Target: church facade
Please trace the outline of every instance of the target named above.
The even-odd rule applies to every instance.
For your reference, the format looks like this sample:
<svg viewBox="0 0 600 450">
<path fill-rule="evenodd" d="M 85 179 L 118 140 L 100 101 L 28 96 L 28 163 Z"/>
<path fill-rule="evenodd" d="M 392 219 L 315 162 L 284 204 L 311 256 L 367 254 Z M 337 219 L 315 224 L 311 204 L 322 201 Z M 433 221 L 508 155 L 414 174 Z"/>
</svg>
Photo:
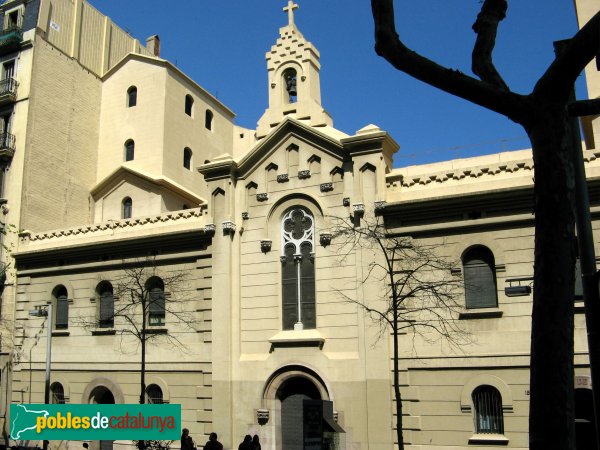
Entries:
<svg viewBox="0 0 600 450">
<path fill-rule="evenodd" d="M 367 274 L 382 257 L 368 245 L 341 249 L 334 225 L 342 218 L 356 225 L 379 220 L 391 236 L 407 236 L 453 264 L 446 275 L 463 284 L 453 309 L 441 312 L 471 338 L 458 349 L 431 333 L 401 335 L 399 357 L 404 437 L 407 448 L 527 448 L 531 295 L 533 268 L 533 164 L 529 150 L 399 168 L 392 166 L 398 142 L 374 124 L 349 135 L 335 128 L 320 99 L 320 54 L 294 23 L 295 3 L 287 2 L 287 23 L 266 55 L 269 105 L 254 131 L 236 126 L 233 112 L 167 60 L 160 58 L 160 41 L 156 35 L 141 45 L 85 0 L 10 0 L 1 5 L 0 61 L 4 90 L 0 95 L 2 192 L 6 273 L 2 297 L 1 412 L 5 445 L 36 445 L 9 440 L 7 406 L 11 403 L 43 403 L 47 332 L 52 334 L 50 401 L 61 403 L 139 403 L 141 342 L 131 330 L 143 324 L 146 347 L 145 402 L 182 404 L 182 423 L 200 446 L 215 431 L 226 449 L 235 448 L 245 434 L 259 434 L 264 450 L 303 448 L 303 408 L 320 407 L 322 431 L 333 449 L 394 449 L 396 416 L 392 380 L 392 338 L 360 305 L 385 306 L 386 283 Z M 577 416 L 584 424 L 591 392 L 583 303 L 575 296 Z M 595 121 L 585 122 L 586 146 L 584 153 L 594 215 L 600 205 L 600 153 L 594 146 Z M 593 1 L 577 2 L 581 24 L 594 13 Z M 90 442 L 93 450 L 132 446 L 127 442 Z M 53 317 L 34 317 L 30 312 L 51 303 Z M 81 448 L 81 442 L 55 442 L 50 448 Z M 596 73 L 589 72 L 590 96 L 594 95 Z M 142 310 L 138 299 L 150 298 Z"/>
</svg>

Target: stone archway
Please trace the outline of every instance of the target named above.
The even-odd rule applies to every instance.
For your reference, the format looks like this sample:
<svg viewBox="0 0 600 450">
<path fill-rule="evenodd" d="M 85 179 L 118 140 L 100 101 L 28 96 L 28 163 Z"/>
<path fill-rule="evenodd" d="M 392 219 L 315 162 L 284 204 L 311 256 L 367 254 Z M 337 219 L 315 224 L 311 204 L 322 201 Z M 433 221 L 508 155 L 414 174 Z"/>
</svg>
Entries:
<svg viewBox="0 0 600 450">
<path fill-rule="evenodd" d="M 124 403 L 123 393 L 119 387 L 115 383 L 108 379 L 95 379 L 85 388 L 83 395 L 83 403 L 96 404 L 107 404 Z M 90 446 L 90 450 L 113 450 L 113 440 L 102 440 L 98 441 L 92 442 Z"/>
<path fill-rule="evenodd" d="M 303 450 L 303 411 L 302 407 L 304 400 L 332 400 L 330 392 L 322 378 L 314 371 L 302 366 L 286 366 L 275 372 L 266 383 L 262 401 L 263 411 L 268 411 L 268 423 L 264 424 L 261 430 L 261 439 L 264 449 L 293 450 Z"/>
</svg>

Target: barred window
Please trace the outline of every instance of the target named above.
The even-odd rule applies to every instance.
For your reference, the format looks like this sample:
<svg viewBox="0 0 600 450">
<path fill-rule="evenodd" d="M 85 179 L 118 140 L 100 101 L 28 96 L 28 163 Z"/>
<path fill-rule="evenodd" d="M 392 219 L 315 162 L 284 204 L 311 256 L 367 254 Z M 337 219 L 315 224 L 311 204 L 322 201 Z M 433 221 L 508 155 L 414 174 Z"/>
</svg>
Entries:
<svg viewBox="0 0 600 450">
<path fill-rule="evenodd" d="M 473 392 L 472 397 L 475 415 L 475 425 L 476 433 L 481 434 L 504 434 L 502 403 L 501 393 L 495 387 L 487 385 L 478 386 Z"/>
<path fill-rule="evenodd" d="M 162 390 L 159 386 L 155 384 L 151 384 L 146 388 L 147 404 L 162 404 L 164 403 Z"/>
<path fill-rule="evenodd" d="M 282 307 L 283 325 L 283 330 L 299 330 L 316 327 L 315 293 L 314 242 L 314 219 L 309 212 L 301 208 L 290 209 L 282 218 L 282 291 L 283 303 Z"/>
<path fill-rule="evenodd" d="M 463 258 L 463 265 L 465 289 L 465 302 L 466 308 L 488 308 L 497 306 L 497 292 L 495 266 L 494 256 L 488 248 L 481 246 L 478 246 L 468 249 Z"/>
<path fill-rule="evenodd" d="M 65 404 L 64 388 L 63 387 L 61 383 L 55 382 L 50 386 L 51 396 L 51 403 L 54 404 Z"/>
</svg>

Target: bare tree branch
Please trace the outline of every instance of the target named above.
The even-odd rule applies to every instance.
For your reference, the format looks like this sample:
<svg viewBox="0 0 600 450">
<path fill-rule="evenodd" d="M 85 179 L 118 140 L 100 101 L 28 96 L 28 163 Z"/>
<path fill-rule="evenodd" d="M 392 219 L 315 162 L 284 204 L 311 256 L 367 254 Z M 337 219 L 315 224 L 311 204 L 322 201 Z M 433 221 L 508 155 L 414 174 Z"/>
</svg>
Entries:
<svg viewBox="0 0 600 450">
<path fill-rule="evenodd" d="M 477 37 L 472 54 L 472 71 L 476 75 L 483 81 L 488 83 L 504 91 L 511 91 L 497 71 L 493 63 L 492 54 L 495 46 L 497 30 L 500 22 L 505 18 L 508 5 L 506 0 L 485 0 L 475 23 L 472 28 L 477 33 Z"/>
</svg>

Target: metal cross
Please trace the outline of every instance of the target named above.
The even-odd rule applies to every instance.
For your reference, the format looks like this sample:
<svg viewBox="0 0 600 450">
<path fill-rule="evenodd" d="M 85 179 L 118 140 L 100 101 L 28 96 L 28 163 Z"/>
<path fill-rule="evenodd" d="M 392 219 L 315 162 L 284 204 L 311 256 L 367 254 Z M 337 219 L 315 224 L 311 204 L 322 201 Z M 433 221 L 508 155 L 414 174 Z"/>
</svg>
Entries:
<svg viewBox="0 0 600 450">
<path fill-rule="evenodd" d="M 283 7 L 283 11 L 288 13 L 289 25 L 294 25 L 294 10 L 299 8 L 299 5 L 294 3 L 293 0 L 288 0 L 288 6 L 284 8 Z"/>
</svg>

